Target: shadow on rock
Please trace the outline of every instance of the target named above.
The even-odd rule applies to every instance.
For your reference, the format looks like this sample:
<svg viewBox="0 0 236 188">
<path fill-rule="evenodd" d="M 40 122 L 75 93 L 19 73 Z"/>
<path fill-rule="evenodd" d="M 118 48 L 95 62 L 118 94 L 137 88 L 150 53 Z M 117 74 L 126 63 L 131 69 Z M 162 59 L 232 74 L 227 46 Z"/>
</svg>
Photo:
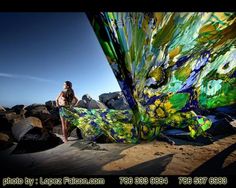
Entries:
<svg viewBox="0 0 236 188">
<path fill-rule="evenodd" d="M 53 148 L 63 143 L 61 139 L 54 134 L 52 133 L 43 131 L 41 128 L 35 127 L 34 128 L 28 131 L 21 139 L 16 147 L 12 152 L 12 154 L 18 154 L 29 153 L 38 152 Z"/>
</svg>

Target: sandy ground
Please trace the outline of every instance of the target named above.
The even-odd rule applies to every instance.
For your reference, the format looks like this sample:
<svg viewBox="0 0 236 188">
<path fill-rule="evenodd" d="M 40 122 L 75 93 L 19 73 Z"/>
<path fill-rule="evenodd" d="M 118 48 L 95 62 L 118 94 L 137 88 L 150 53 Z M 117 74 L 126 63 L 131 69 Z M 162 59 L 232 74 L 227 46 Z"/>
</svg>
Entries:
<svg viewBox="0 0 236 188">
<path fill-rule="evenodd" d="M 202 144 L 178 139 L 174 139 L 177 145 L 171 145 L 165 142 L 161 141 L 144 142 L 138 145 L 113 143 L 105 144 L 98 144 L 92 145 L 87 142 L 70 137 L 68 142 L 48 150 L 39 152 L 23 154 L 11 154 L 15 147 L 15 145 L 6 150 L 0 151 L 0 162 L 2 175 L 58 175 L 169 175 L 212 174 L 219 174 L 217 175 L 229 174 L 236 175 L 236 134 L 220 138 L 211 145 L 202 145 Z M 62 136 L 57 134 L 58 137 Z"/>
</svg>

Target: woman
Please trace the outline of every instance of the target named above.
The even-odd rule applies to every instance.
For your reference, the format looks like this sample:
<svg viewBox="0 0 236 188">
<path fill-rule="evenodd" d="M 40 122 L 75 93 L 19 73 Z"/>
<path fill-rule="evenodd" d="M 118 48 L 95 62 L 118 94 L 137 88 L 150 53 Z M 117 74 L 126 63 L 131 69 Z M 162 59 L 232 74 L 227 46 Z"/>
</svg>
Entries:
<svg viewBox="0 0 236 188">
<path fill-rule="evenodd" d="M 78 102 L 78 100 L 75 96 L 74 92 L 72 88 L 72 83 L 70 81 L 66 81 L 64 84 L 63 90 L 59 95 L 56 100 L 56 104 L 58 108 L 59 106 L 59 112 L 61 120 L 62 125 L 62 129 L 63 137 L 64 135 L 63 141 L 66 142 L 68 141 L 68 122 L 64 117 L 64 108 L 69 108 L 73 106 L 73 100 L 75 100 L 75 104 L 79 103 Z"/>
</svg>

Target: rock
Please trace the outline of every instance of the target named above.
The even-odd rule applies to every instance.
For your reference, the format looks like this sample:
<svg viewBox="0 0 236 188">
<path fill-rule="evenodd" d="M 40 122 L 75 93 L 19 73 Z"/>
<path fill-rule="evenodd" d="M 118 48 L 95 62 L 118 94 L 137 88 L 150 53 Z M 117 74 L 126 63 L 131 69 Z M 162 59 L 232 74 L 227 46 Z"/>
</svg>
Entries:
<svg viewBox="0 0 236 188">
<path fill-rule="evenodd" d="M 20 115 L 21 119 L 25 118 L 25 116 L 26 110 L 24 109 L 25 105 L 16 105 L 12 107 L 10 111 L 12 111 L 19 115 Z"/>
<path fill-rule="evenodd" d="M 36 117 L 29 117 L 27 118 L 26 118 L 17 123 L 17 125 L 30 124 L 34 127 L 36 127 L 43 128 L 42 123 L 40 119 Z"/>
<path fill-rule="evenodd" d="M 12 107 L 11 110 L 12 112 L 13 110 L 16 114 L 20 114 L 24 109 L 25 105 L 16 105 Z"/>
<path fill-rule="evenodd" d="M 37 127 L 34 127 L 34 128 L 30 130 L 24 135 L 20 141 L 17 146 L 12 153 L 15 154 L 28 153 L 37 152 L 45 150 L 50 149 L 59 145 L 63 143 L 61 139 L 54 134 Z"/>
<path fill-rule="evenodd" d="M 88 105 L 86 101 L 84 100 L 79 100 L 79 101 L 76 107 L 84 108 L 88 108 Z"/>
<path fill-rule="evenodd" d="M 17 141 L 20 141 L 22 138 L 27 132 L 35 127 L 41 128 L 43 127 L 42 124 L 41 120 L 35 117 L 29 117 L 25 119 L 24 119 L 19 122 L 14 124 L 12 127 L 12 133 L 14 137 Z"/>
<path fill-rule="evenodd" d="M 83 139 L 82 131 L 77 127 L 76 130 L 76 134 L 78 139 Z"/>
<path fill-rule="evenodd" d="M 83 100 L 87 103 L 89 103 L 92 99 L 92 97 L 87 94 L 86 94 L 82 96 L 82 100 Z"/>
<path fill-rule="evenodd" d="M 8 148 L 12 146 L 13 144 L 14 143 L 10 142 L 10 138 L 7 134 L 0 132 L 0 150 L 3 150 Z"/>
<path fill-rule="evenodd" d="M 61 125 L 56 125 L 58 126 L 54 126 L 53 129 L 53 133 L 55 133 L 60 135 L 64 134 L 62 133 L 62 129 Z"/>
<path fill-rule="evenodd" d="M 38 113 L 32 116 L 35 117 L 41 120 L 42 124 L 42 127 L 48 130 L 48 131 L 52 131 L 53 126 L 58 125 L 56 124 L 60 124 L 60 119 L 59 112 L 58 111 L 52 112 L 52 114 L 50 113 Z"/>
<path fill-rule="evenodd" d="M 24 110 L 28 110 L 27 111 L 25 114 L 26 117 L 33 116 L 37 116 L 37 117 L 41 115 L 42 113 L 49 114 L 50 114 L 50 113 L 45 105 L 37 104 L 33 104 L 24 108 L 26 109 Z"/>
<path fill-rule="evenodd" d="M 129 106 L 123 94 L 121 93 L 123 92 L 117 91 L 119 92 L 106 93 L 99 96 L 99 100 L 107 106 L 108 108 L 113 109 L 122 110 L 129 109 Z"/>
<path fill-rule="evenodd" d="M 78 128 L 74 128 L 72 131 L 68 131 L 68 137 L 72 137 L 77 138 L 77 136 L 76 129 Z"/>
<path fill-rule="evenodd" d="M 0 105 L 0 112 L 3 111 L 4 111 L 5 113 L 6 109 Z"/>
<path fill-rule="evenodd" d="M 0 116 L 0 131 L 11 131 L 11 127 L 12 125 L 7 119 L 5 116 L 5 114 L 4 114 Z"/>
<path fill-rule="evenodd" d="M 80 139 L 83 139 L 81 131 L 78 127 L 74 128 L 73 130 L 69 131 L 69 135 L 67 136 L 72 137 Z"/>
<path fill-rule="evenodd" d="M 46 102 L 45 103 L 45 104 L 47 108 L 49 111 L 53 110 L 57 108 L 56 103 L 56 101 L 48 101 Z"/>
<path fill-rule="evenodd" d="M 100 95 L 99 96 L 99 100 L 103 103 L 105 104 L 112 99 L 117 99 L 121 97 L 122 96 L 123 96 L 122 92 L 118 91 L 116 92 L 105 93 Z"/>
<path fill-rule="evenodd" d="M 51 109 L 51 113 L 49 112 L 47 107 L 44 105 L 33 104 L 25 108 L 28 111 L 25 114 L 26 117 L 30 117 L 31 116 L 36 117 L 40 119 L 42 123 L 42 127 L 43 127 L 49 130 L 52 130 L 53 125 L 57 124 L 60 120 L 58 109 L 58 108 Z M 49 108 L 53 107 L 53 103 L 51 107 L 49 107 Z"/>
<path fill-rule="evenodd" d="M 55 115 L 56 114 L 46 114 L 44 113 L 39 116 L 37 117 L 41 120 L 43 127 L 44 128 L 48 130 L 48 131 L 52 131 L 54 126 L 60 123 L 60 119 L 59 114 Z"/>
<path fill-rule="evenodd" d="M 17 124 L 13 126 L 12 129 L 12 133 L 14 137 L 17 141 L 20 141 L 25 134 L 30 130 L 33 129 L 33 126 L 29 124 L 25 124 L 24 126 L 17 126 Z"/>
<path fill-rule="evenodd" d="M 56 125 L 60 123 L 59 109 L 56 105 L 56 101 L 47 101 L 45 104 L 49 112 L 50 113 L 44 113 L 36 115 L 36 117 L 40 118 L 43 124 L 43 127 L 52 127 L 52 125 Z"/>
<path fill-rule="evenodd" d="M 7 134 L 0 132 L 0 141 L 8 142 L 9 140 L 9 136 Z"/>
<path fill-rule="evenodd" d="M 22 115 L 20 114 L 16 114 L 16 112 L 14 112 L 8 111 L 10 112 L 6 112 L 5 115 L 5 116 L 9 123 L 13 124 L 18 122 L 22 119 L 23 119 Z"/>
<path fill-rule="evenodd" d="M 14 112 L 6 112 L 5 115 L 5 117 L 9 120 L 13 119 L 15 117 L 16 113 Z"/>
<path fill-rule="evenodd" d="M 82 96 L 82 100 L 79 100 L 79 101 L 76 107 L 84 108 L 89 109 L 101 109 L 106 108 L 106 106 L 100 102 L 93 99 L 87 94 L 86 94 Z"/>
<path fill-rule="evenodd" d="M 92 99 L 89 103 L 88 105 L 88 109 L 106 109 L 107 107 L 102 103 Z"/>
<path fill-rule="evenodd" d="M 2 106 L 4 107 L 3 108 L 7 111 L 9 111 L 11 109 L 7 107 Z"/>
</svg>

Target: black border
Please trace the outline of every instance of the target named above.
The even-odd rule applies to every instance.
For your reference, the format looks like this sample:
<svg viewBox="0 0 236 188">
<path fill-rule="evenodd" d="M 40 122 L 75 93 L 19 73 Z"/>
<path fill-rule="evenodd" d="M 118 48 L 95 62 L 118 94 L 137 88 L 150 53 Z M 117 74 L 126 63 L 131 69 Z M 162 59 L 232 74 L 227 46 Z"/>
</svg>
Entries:
<svg viewBox="0 0 236 188">
<path fill-rule="evenodd" d="M 171 11 L 180 12 L 184 11 L 189 12 L 218 12 L 225 11 L 236 12 L 236 8 L 235 4 L 233 0 L 172 0 L 0 0 L 0 12 L 16 12 L 20 11 L 29 12 L 42 12 L 40 11 L 52 12 L 56 11 L 61 12 L 73 12 L 98 11 L 146 11 L 150 12 L 157 11 Z"/>
<path fill-rule="evenodd" d="M 75 12 L 98 11 L 146 11 L 150 12 L 155 11 L 173 11 L 180 12 L 184 11 L 191 12 L 212 12 L 214 11 L 219 12 L 223 11 L 236 12 L 236 7 L 232 0 L 167 0 L 105 0 L 0 0 L 0 13 L 3 12 Z M 104 177 L 106 180 L 106 185 L 111 186 L 116 186 L 121 187 L 119 180 L 119 176 L 95 176 L 98 177 Z M 178 176 L 168 176 L 171 182 L 167 185 L 162 185 L 162 187 L 173 187 L 178 186 Z M 222 187 L 226 187 L 234 185 L 235 180 L 235 176 L 226 176 L 229 180 L 228 186 L 219 186 Z M 4 176 L 5 175 L 0 175 L 1 182 Z M 82 176 L 89 178 L 93 176 Z M 129 187 L 132 185 L 127 185 L 123 187 Z M 183 187 L 188 187 L 188 185 L 183 185 Z M 138 177 L 136 176 L 128 176 L 129 177 Z M 93 185 L 94 188 L 98 186 Z M 192 177 L 191 175 L 186 177 Z M 206 187 L 211 185 L 205 185 Z"/>
<path fill-rule="evenodd" d="M 3 184 L 5 178 L 11 178 L 15 179 L 15 178 L 19 179 L 19 178 L 23 179 L 28 178 L 34 179 L 34 183 L 32 187 L 77 187 L 77 186 L 81 187 L 127 187 L 125 188 L 132 187 L 162 187 L 164 188 L 185 187 L 233 187 L 235 184 L 235 176 L 229 175 L 231 176 L 223 176 L 225 175 L 217 176 L 203 176 L 205 175 L 199 176 L 187 176 L 185 175 L 181 176 L 169 175 L 165 176 L 159 175 L 141 175 L 137 176 L 131 175 L 103 175 L 105 176 L 99 175 L 94 175 L 88 176 L 90 175 L 78 176 L 58 176 L 52 175 L 44 176 L 46 175 L 40 176 L 31 176 L 33 175 L 23 176 L 20 175 L 16 176 L 4 176 L 0 177 L 1 184 Z M 54 179 L 59 179 L 63 180 L 64 177 L 83 179 L 85 178 L 88 180 L 91 178 L 102 178 L 105 180 L 105 184 L 98 184 L 100 185 L 92 184 L 74 184 L 70 185 L 68 184 L 64 184 L 56 185 L 52 183 L 50 186 L 49 185 L 40 183 L 39 179 L 41 178 L 44 181 L 49 178 Z M 168 178 L 168 183 L 166 184 L 159 181 L 154 184 L 151 183 L 151 178 Z M 24 182 L 23 184 L 13 185 L 10 183 L 4 187 L 31 187 Z M 217 178 L 221 178 L 223 177 L 227 179 L 227 183 L 223 184 L 218 181 L 209 181 Z M 200 179 L 198 178 L 207 178 L 206 183 L 196 183 L 195 178 Z M 124 178 L 133 179 L 133 182 L 124 182 L 119 178 Z M 142 182 L 136 181 L 136 177 L 138 179 L 142 179 L 146 178 L 148 180 L 146 184 Z M 187 181 L 184 182 L 179 179 L 183 178 L 191 179 L 191 182 Z"/>
</svg>

